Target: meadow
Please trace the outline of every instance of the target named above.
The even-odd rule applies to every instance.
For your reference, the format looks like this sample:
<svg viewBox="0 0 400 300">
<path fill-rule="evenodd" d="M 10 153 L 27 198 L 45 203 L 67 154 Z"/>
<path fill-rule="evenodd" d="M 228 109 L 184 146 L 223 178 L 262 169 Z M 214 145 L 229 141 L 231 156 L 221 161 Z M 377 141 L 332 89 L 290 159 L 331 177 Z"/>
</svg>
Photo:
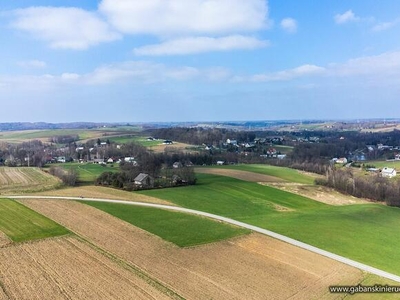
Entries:
<svg viewBox="0 0 400 300">
<path fill-rule="evenodd" d="M 163 199 L 184 207 L 200 210 L 228 217 L 277 232 L 295 239 L 355 260 L 400 275 L 400 254 L 398 250 L 400 246 L 400 209 L 377 204 L 362 204 L 342 206 L 332 206 L 270 187 L 222 176 L 198 174 L 198 184 L 194 186 L 163 190 L 152 190 L 139 192 L 146 195 Z"/>
<path fill-rule="evenodd" d="M 7 199 L 0 199 L 0 230 L 10 238 L 13 242 L 20 242 L 64 235 L 70 232 L 68 230 L 49 219 L 15 201 Z"/>
<path fill-rule="evenodd" d="M 386 161 L 378 160 L 374 160 L 372 161 L 368 161 L 363 164 L 374 166 L 377 168 L 385 168 L 383 167 L 393 168 L 397 170 L 395 171 L 400 171 L 400 160 Z"/>
<path fill-rule="evenodd" d="M 140 207 L 127 205 L 99 202 L 93 202 L 85 201 L 86 204 L 106 212 L 135 226 L 141 228 L 181 247 L 186 247 L 214 242 L 249 233 L 251 232 L 245 229 L 218 222 L 205 218 L 188 214 L 147 207 Z"/>
<path fill-rule="evenodd" d="M 55 164 L 53 165 L 61 167 L 67 170 L 71 169 L 75 169 L 78 173 L 78 185 L 93 185 L 96 178 L 104 172 L 119 172 L 119 164 L 108 165 L 104 165 L 91 163 L 63 163 L 61 164 Z"/>
<path fill-rule="evenodd" d="M 238 165 L 221 166 L 217 168 L 224 168 L 238 170 L 247 171 L 267 175 L 276 177 L 291 182 L 305 184 L 310 184 L 310 185 L 314 184 L 315 177 L 302 173 L 297 170 L 284 167 L 279 167 L 270 165 L 258 164 L 242 164 Z"/>
<path fill-rule="evenodd" d="M 159 145 L 163 143 L 163 140 L 147 140 L 147 137 L 133 135 L 129 135 L 127 136 L 122 136 L 110 137 L 109 140 L 118 144 L 124 144 L 131 143 L 133 142 L 141 145 L 145 147 L 150 147 Z"/>
</svg>

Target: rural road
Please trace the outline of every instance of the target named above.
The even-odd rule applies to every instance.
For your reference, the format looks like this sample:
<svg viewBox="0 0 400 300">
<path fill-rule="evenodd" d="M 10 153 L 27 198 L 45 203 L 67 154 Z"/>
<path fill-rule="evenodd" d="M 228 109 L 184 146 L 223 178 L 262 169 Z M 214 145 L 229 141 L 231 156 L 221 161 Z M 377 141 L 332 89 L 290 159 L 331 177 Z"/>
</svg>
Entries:
<svg viewBox="0 0 400 300">
<path fill-rule="evenodd" d="M 188 213 L 202 216 L 221 221 L 251 230 L 274 238 L 304 249 L 324 256 L 356 268 L 400 283 L 400 276 L 393 274 L 384 271 L 358 262 L 338 255 L 307 244 L 285 236 L 262 228 L 225 217 L 209 213 L 186 208 L 180 207 L 157 204 L 108 199 L 107 199 L 72 197 L 38 196 L 2 196 L 3 198 L 18 199 L 48 199 L 69 200 L 88 201 L 103 202 L 124 204 L 131 205 L 157 208 L 170 210 Z"/>
</svg>

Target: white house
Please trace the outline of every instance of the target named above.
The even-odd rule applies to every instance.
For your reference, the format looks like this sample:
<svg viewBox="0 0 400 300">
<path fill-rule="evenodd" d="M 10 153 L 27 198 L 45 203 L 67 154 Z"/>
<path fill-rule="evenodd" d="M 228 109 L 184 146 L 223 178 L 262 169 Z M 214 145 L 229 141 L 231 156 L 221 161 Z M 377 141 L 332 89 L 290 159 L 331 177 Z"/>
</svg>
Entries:
<svg viewBox="0 0 400 300">
<path fill-rule="evenodd" d="M 336 161 L 337 164 L 346 164 L 348 162 L 347 158 L 341 157 L 343 158 L 338 158 Z"/>
<path fill-rule="evenodd" d="M 382 169 L 381 173 L 382 177 L 386 177 L 391 178 L 395 177 L 397 174 L 396 175 L 396 170 L 394 168 L 390 168 L 386 167 Z"/>
<path fill-rule="evenodd" d="M 216 161 L 217 165 L 224 165 L 224 161 L 217 161 L 217 163 Z"/>
</svg>

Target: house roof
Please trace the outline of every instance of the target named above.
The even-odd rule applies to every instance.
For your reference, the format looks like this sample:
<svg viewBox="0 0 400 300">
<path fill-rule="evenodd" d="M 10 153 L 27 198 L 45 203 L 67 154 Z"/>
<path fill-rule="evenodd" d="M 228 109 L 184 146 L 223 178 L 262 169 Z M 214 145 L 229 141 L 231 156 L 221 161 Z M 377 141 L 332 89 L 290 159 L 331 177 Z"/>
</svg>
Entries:
<svg viewBox="0 0 400 300">
<path fill-rule="evenodd" d="M 382 169 L 382 172 L 385 173 L 389 174 L 394 173 L 395 169 L 394 168 L 390 168 L 386 167 Z"/>
<path fill-rule="evenodd" d="M 140 182 L 147 178 L 149 175 L 145 173 L 140 173 L 134 180 L 134 181 L 138 181 Z"/>
</svg>

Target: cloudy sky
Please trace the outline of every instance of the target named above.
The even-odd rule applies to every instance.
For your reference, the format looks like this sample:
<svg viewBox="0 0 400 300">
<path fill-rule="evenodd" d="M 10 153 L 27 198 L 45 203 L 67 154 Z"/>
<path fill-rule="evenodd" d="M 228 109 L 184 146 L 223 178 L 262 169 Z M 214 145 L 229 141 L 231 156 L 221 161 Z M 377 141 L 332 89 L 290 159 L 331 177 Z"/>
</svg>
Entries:
<svg viewBox="0 0 400 300">
<path fill-rule="evenodd" d="M 64 122 L 81 121 L 128 122 L 167 121 L 203 121 L 308 119 L 400 118 L 400 0 L 350 0 L 346 1 L 284 0 L 88 0 L 14 0 L 0 2 L 0 86 L 1 122 L 26 121 Z"/>
</svg>

